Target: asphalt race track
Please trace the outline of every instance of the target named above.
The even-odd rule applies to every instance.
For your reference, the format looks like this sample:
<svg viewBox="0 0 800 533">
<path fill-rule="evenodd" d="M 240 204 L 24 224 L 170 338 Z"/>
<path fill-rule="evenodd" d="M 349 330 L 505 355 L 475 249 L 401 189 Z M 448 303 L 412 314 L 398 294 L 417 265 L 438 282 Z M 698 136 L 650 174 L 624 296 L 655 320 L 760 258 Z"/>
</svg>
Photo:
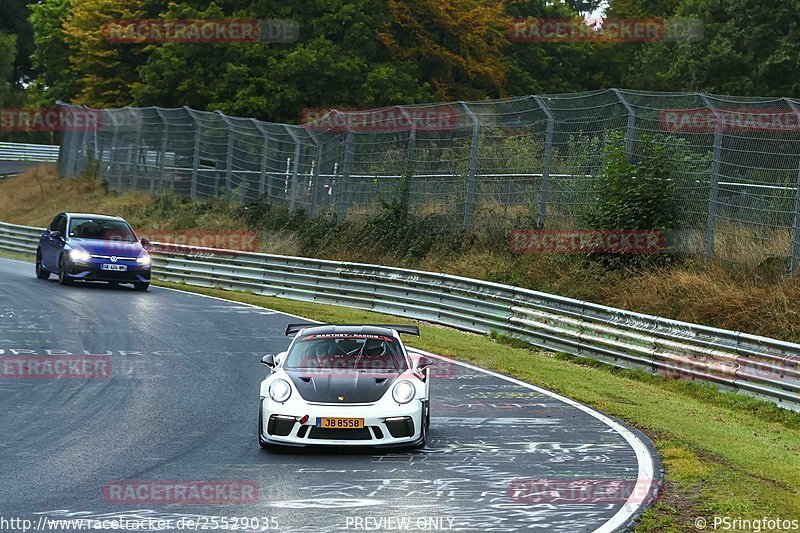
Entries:
<svg viewBox="0 0 800 533">
<path fill-rule="evenodd" d="M 65 287 L 35 278 L 32 264 L 0 258 L 0 358 L 67 354 L 108 356 L 111 364 L 108 376 L 90 379 L 17 378 L 0 373 L 0 517 L 38 520 L 70 517 L 93 518 L 153 518 L 148 529 L 179 530 L 178 520 L 196 519 L 200 530 L 213 530 L 211 517 L 248 518 L 246 530 L 314 531 L 349 530 L 589 531 L 625 528 L 653 492 L 660 469 L 647 439 L 588 409 L 516 382 L 445 361 L 438 362 L 431 384 L 433 418 L 427 449 L 416 451 L 262 451 L 256 440 L 259 385 L 267 370 L 259 363 L 260 355 L 282 351 L 290 341 L 282 334 L 289 317 L 267 310 L 156 287 L 145 293 L 103 285 Z M 257 486 L 257 498 L 233 502 L 120 502 L 109 496 L 109 488 L 125 483 L 190 481 L 229 480 Z M 604 489 L 616 483 L 625 493 L 586 501 L 568 492 L 534 501 L 522 488 L 542 486 L 525 482 L 555 478 L 563 483 L 600 480 Z"/>
</svg>

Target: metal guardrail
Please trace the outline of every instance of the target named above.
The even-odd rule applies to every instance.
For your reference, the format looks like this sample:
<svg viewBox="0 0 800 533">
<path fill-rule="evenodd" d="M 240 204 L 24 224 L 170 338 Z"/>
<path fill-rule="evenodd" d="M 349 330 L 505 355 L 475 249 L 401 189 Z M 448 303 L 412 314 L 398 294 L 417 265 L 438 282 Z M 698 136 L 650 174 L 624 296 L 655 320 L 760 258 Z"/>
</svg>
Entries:
<svg viewBox="0 0 800 533">
<path fill-rule="evenodd" d="M 54 145 L 24 144 L 18 143 L 6 143 L 0 142 L 0 161 L 30 162 L 57 163 L 59 156 L 59 145 Z"/>
<path fill-rule="evenodd" d="M 593 358 L 620 367 L 641 369 L 667 376 L 708 381 L 721 387 L 759 396 L 791 409 L 800 410 L 800 344 L 637 313 L 521 288 L 451 275 L 373 265 L 153 243 L 153 272 L 157 279 L 210 287 L 216 287 L 290 299 L 340 305 L 431 322 L 483 334 L 493 331 L 522 339 L 540 348 Z M 41 228 L 0 223 L 0 249 L 34 254 Z"/>
</svg>

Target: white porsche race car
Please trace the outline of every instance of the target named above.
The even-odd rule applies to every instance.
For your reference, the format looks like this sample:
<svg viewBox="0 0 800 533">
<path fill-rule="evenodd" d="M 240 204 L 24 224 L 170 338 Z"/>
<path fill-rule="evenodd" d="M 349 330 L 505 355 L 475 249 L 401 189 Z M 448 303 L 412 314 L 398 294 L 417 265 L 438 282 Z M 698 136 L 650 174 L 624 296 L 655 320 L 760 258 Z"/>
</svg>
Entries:
<svg viewBox="0 0 800 533">
<path fill-rule="evenodd" d="M 400 333 L 419 335 L 417 326 L 367 325 L 326 325 L 288 324 L 286 335 L 296 334 L 287 351 L 276 355 L 266 355 L 260 361 L 272 371 L 260 384 L 259 443 L 264 449 L 272 445 L 293 446 L 320 446 L 424 447 L 430 422 L 429 368 L 433 361 L 424 356 L 409 354 L 400 338 Z"/>
</svg>

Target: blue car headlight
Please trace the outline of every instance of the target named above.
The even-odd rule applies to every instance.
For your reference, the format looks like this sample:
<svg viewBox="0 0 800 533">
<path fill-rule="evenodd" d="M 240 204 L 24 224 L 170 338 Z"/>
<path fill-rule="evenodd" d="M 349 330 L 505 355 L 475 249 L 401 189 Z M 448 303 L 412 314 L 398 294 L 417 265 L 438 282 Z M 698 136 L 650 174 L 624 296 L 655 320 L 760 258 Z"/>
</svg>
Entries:
<svg viewBox="0 0 800 533">
<path fill-rule="evenodd" d="M 78 249 L 72 249 L 69 253 L 71 260 L 75 262 L 86 262 L 90 260 L 92 256 L 88 252 Z"/>
<path fill-rule="evenodd" d="M 149 254 L 145 252 L 135 260 L 138 264 L 146 266 L 151 264 L 151 258 Z"/>
</svg>

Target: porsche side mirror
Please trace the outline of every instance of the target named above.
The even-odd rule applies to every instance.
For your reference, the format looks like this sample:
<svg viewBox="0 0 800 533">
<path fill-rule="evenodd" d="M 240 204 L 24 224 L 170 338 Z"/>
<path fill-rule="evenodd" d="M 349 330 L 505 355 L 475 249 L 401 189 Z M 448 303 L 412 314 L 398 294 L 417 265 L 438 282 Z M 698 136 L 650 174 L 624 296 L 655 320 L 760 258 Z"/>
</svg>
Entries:
<svg viewBox="0 0 800 533">
<path fill-rule="evenodd" d="M 264 355 L 261 359 L 261 364 L 263 364 L 271 368 L 274 368 L 276 363 L 275 362 L 275 356 L 272 354 L 266 354 L 268 355 Z"/>
<path fill-rule="evenodd" d="M 425 356 L 421 356 L 418 360 L 417 365 L 417 369 L 419 370 L 423 370 L 433 364 L 433 361 L 429 358 Z"/>
<path fill-rule="evenodd" d="M 56 230 L 50 232 L 50 237 L 59 239 L 62 238 L 62 235 L 60 231 Z"/>
</svg>

